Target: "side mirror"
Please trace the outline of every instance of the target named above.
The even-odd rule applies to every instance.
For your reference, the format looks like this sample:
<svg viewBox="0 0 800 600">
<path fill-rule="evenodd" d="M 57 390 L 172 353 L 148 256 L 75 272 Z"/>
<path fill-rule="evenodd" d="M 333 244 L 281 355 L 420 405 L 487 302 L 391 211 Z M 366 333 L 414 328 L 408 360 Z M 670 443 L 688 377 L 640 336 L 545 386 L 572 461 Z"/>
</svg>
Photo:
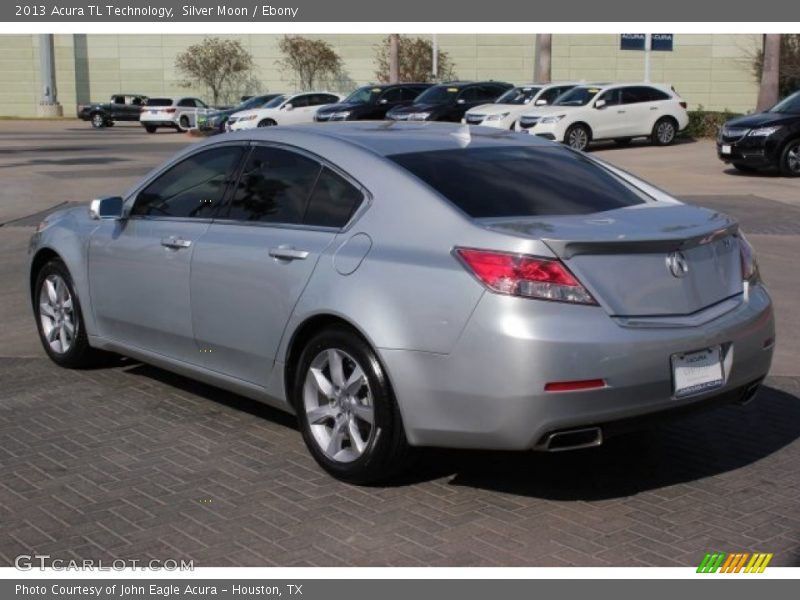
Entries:
<svg viewBox="0 0 800 600">
<path fill-rule="evenodd" d="M 283 105 L 283 109 L 289 111 L 290 111 L 293 109 L 293 105 L 291 103 L 287 103 Z"/>
<path fill-rule="evenodd" d="M 537 99 L 535 102 L 535 106 L 543 106 L 548 104 L 547 100 L 545 99 Z"/>
<path fill-rule="evenodd" d="M 595 103 L 594 107 L 597 109 L 601 109 L 605 107 L 606 105 L 606 100 L 602 99 L 598 99 Z"/>
<path fill-rule="evenodd" d="M 113 219 L 121 219 L 123 215 L 123 198 L 116 196 L 97 199 L 91 201 L 89 209 L 90 218 L 94 220 Z"/>
</svg>

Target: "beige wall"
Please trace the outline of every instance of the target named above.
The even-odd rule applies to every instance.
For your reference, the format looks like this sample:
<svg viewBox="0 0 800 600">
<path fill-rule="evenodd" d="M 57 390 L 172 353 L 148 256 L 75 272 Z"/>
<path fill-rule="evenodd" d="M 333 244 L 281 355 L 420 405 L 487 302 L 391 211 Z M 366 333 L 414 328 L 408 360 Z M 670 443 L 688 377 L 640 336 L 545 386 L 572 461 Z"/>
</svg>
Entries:
<svg viewBox="0 0 800 600">
<path fill-rule="evenodd" d="M 77 103 L 105 99 L 115 92 L 143 93 L 148 95 L 188 93 L 206 96 L 205 88 L 183 88 L 173 67 L 176 55 L 190 45 L 203 40 L 203 35 L 101 35 L 66 34 L 54 36 L 58 97 L 67 115 L 73 114 Z M 709 109 L 750 110 L 755 104 L 758 89 L 750 71 L 747 58 L 760 43 L 760 35 L 682 35 L 675 36 L 675 51 L 670 53 L 652 53 L 652 81 L 672 83 L 694 109 L 700 104 Z M 531 81 L 534 65 L 534 35 L 447 34 L 439 36 L 440 47 L 451 56 L 458 76 L 465 79 L 495 79 L 521 83 Z M 553 78 L 594 81 L 635 81 L 643 78 L 643 52 L 619 51 L 619 35 L 553 35 Z M 0 115 L 34 116 L 38 101 L 38 35 L 0 35 Z M 337 86 L 343 91 L 375 80 L 374 49 L 386 36 L 376 34 L 314 35 L 330 42 L 343 59 L 345 77 Z M 277 68 L 279 34 L 220 36 L 239 39 L 254 56 L 260 91 L 281 91 L 294 89 L 294 82 Z"/>
</svg>

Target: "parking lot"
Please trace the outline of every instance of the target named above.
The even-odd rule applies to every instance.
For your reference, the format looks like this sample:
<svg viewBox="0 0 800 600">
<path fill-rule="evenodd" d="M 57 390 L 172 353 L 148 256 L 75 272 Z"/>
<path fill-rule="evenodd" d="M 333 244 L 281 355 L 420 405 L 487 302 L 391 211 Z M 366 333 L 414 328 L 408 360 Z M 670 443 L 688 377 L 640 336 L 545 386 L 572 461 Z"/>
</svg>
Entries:
<svg viewBox="0 0 800 600">
<path fill-rule="evenodd" d="M 684 141 L 664 149 L 638 143 L 626 148 L 597 146 L 596 155 L 644 178 L 678 196 L 737 216 L 755 247 L 776 305 L 778 340 L 773 369 L 759 398 L 744 407 L 731 406 L 614 440 L 599 449 L 558 454 L 427 451 L 415 471 L 392 487 L 362 488 L 342 484 L 320 471 L 307 452 L 292 418 L 251 401 L 130 360 L 105 370 L 67 371 L 50 364 L 40 348 L 26 294 L 26 245 L 40 215 L 63 203 L 120 193 L 194 137 L 165 131 L 149 136 L 136 123 L 96 131 L 77 121 L 0 121 L 0 434 L 0 564 L 9 565 L 20 554 L 48 554 L 54 558 L 194 559 L 196 566 L 475 566 L 696 566 L 709 551 L 775 553 L 771 565 L 800 566 L 800 263 L 800 181 L 769 175 L 741 175 L 717 160 L 712 141 Z"/>
</svg>

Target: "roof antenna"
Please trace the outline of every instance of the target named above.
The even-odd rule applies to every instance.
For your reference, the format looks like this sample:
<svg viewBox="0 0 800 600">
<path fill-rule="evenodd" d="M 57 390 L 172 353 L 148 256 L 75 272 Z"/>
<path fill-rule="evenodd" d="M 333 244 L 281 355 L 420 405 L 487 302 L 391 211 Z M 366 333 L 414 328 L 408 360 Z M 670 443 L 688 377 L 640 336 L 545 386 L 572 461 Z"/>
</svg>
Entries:
<svg viewBox="0 0 800 600">
<path fill-rule="evenodd" d="M 471 140 L 471 136 L 470 125 L 464 124 L 455 132 L 450 135 L 458 139 L 461 147 L 464 148 L 470 144 Z"/>
</svg>

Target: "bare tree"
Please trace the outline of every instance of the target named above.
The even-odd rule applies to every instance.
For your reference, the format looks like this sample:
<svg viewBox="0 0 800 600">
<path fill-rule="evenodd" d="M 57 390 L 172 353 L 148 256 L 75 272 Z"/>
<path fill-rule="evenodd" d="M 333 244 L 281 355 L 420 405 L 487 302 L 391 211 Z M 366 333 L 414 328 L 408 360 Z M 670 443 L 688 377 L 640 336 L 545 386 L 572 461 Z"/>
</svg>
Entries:
<svg viewBox="0 0 800 600">
<path fill-rule="evenodd" d="M 399 47 L 398 70 L 397 82 L 426 82 L 432 80 L 433 68 L 433 45 L 430 39 L 415 37 L 398 36 Z M 391 70 L 391 36 L 375 48 L 375 59 L 377 68 L 374 76 L 381 82 L 389 82 L 393 81 Z M 447 81 L 456 78 L 453 64 L 447 52 L 438 50 L 438 79 Z"/>
<path fill-rule="evenodd" d="M 197 44 L 190 46 L 176 57 L 175 65 L 176 69 L 185 78 L 181 85 L 188 88 L 198 81 L 206 86 L 212 97 L 212 104 L 218 104 L 221 98 L 229 95 L 233 92 L 232 88 L 248 78 L 253 68 L 253 58 L 238 40 L 224 40 L 217 37 L 210 37 Z"/>
<path fill-rule="evenodd" d="M 282 57 L 278 62 L 281 69 L 291 72 L 296 76 L 299 88 L 303 90 L 312 90 L 317 85 L 324 81 L 336 80 L 342 72 L 342 61 L 331 45 L 322 40 L 308 38 L 301 36 L 285 36 L 279 43 L 279 47 Z"/>
<path fill-rule="evenodd" d="M 777 103 L 779 90 L 781 34 L 765 34 L 763 48 L 763 58 L 761 71 L 760 86 L 756 111 L 763 111 Z"/>
<path fill-rule="evenodd" d="M 536 34 L 534 77 L 535 82 L 547 83 L 551 81 L 551 76 L 552 34 Z"/>
</svg>

